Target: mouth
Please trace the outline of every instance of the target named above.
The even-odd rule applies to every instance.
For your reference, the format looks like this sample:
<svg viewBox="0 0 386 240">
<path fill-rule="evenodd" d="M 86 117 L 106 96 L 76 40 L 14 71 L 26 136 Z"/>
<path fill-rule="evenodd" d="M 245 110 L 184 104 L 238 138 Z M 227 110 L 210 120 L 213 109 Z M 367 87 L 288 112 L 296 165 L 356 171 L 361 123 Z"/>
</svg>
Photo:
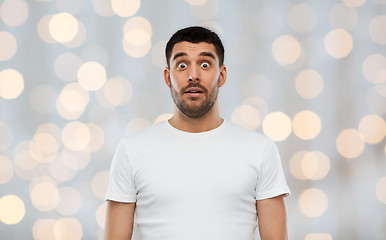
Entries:
<svg viewBox="0 0 386 240">
<path fill-rule="evenodd" d="M 185 94 L 189 97 L 191 97 L 196 98 L 201 96 L 204 92 L 201 88 L 188 88 L 185 92 Z"/>
</svg>

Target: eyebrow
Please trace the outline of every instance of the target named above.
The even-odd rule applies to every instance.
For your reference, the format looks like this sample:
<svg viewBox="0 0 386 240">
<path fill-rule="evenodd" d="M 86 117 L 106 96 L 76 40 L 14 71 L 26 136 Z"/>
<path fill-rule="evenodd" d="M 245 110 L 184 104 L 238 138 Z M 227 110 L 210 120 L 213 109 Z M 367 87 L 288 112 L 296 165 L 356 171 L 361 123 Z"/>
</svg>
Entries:
<svg viewBox="0 0 386 240">
<path fill-rule="evenodd" d="M 215 54 L 213 54 L 210 52 L 202 52 L 198 55 L 201 56 L 207 56 L 213 58 L 214 60 L 216 59 L 214 55 Z M 173 56 L 173 60 L 177 59 L 178 57 L 187 56 L 187 53 L 183 52 L 181 52 L 177 53 L 177 54 Z"/>
</svg>

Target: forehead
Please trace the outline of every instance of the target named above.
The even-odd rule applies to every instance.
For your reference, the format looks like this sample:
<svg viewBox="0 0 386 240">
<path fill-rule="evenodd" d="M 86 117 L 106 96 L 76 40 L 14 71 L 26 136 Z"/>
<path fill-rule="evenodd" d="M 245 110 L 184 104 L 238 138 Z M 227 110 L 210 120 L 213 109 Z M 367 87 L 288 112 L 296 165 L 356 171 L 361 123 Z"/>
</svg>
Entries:
<svg viewBox="0 0 386 240">
<path fill-rule="evenodd" d="M 179 42 L 175 44 L 172 50 L 171 58 L 173 59 L 174 56 L 179 53 L 184 53 L 188 56 L 197 56 L 204 52 L 207 52 L 212 53 L 218 60 L 218 58 L 215 47 L 213 44 L 205 42 L 195 43 L 188 42 L 186 41 L 182 41 L 184 42 Z"/>
</svg>

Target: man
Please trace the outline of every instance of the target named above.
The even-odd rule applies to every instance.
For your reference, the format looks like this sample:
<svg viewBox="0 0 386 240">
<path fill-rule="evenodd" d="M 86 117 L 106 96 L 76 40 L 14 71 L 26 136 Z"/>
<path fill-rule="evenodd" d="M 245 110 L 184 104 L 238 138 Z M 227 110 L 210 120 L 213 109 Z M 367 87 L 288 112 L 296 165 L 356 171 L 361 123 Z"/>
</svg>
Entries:
<svg viewBox="0 0 386 240">
<path fill-rule="evenodd" d="M 190 27 L 177 31 L 166 45 L 166 58 L 168 67 L 164 70 L 164 79 L 171 92 L 175 105 L 173 117 L 167 121 L 155 124 L 138 133 L 123 139 L 118 146 L 112 162 L 109 187 L 107 192 L 106 239 L 131 239 L 135 212 L 140 240 L 254 240 L 257 224 L 259 227 L 261 239 L 287 239 L 286 214 L 284 198 L 289 192 L 276 146 L 269 138 L 259 133 L 234 125 L 220 117 L 217 97 L 219 89 L 226 83 L 227 71 L 224 63 L 224 48 L 218 36 L 210 30 L 200 27 Z"/>
</svg>

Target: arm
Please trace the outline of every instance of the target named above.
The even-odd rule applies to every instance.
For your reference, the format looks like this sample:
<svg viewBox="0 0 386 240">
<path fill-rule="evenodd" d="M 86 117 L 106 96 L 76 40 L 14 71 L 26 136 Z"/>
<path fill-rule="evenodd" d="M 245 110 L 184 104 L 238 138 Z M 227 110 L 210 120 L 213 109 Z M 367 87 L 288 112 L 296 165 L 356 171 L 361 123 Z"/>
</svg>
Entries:
<svg viewBox="0 0 386 240">
<path fill-rule="evenodd" d="M 256 201 L 257 212 L 258 218 L 259 228 L 261 240 L 288 240 L 287 226 L 286 205 L 285 207 L 284 195 L 279 196 L 275 197 Z"/>
<path fill-rule="evenodd" d="M 136 204 L 135 202 L 129 203 L 117 202 L 108 200 L 107 203 L 106 219 L 105 230 L 105 240 L 130 240 L 132 236 L 134 217 L 134 213 Z"/>
</svg>

